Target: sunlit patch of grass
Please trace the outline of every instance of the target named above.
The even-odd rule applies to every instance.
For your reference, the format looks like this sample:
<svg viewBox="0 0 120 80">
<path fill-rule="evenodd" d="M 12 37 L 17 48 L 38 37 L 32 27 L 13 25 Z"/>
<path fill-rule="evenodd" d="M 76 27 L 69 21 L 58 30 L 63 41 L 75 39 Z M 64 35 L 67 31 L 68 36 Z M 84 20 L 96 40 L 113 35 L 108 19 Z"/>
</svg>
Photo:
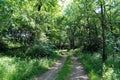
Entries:
<svg viewBox="0 0 120 80">
<path fill-rule="evenodd" d="M 101 79 L 92 69 L 89 74 L 90 80 L 101 80 Z"/>
<path fill-rule="evenodd" d="M 65 80 L 65 78 L 69 75 L 70 71 L 71 73 L 72 65 L 70 56 L 68 56 L 60 72 L 59 72 L 56 80 Z"/>
<path fill-rule="evenodd" d="M 119 52 L 117 55 L 117 52 L 113 58 L 113 55 L 109 55 L 107 60 L 106 61 L 105 65 L 104 63 L 103 66 L 103 78 L 106 80 L 119 80 L 120 78 L 120 66 L 119 62 L 120 64 Z"/>
<path fill-rule="evenodd" d="M 29 80 L 35 77 L 36 76 L 41 74 L 47 70 L 48 70 L 49 67 L 53 66 L 56 60 L 57 59 L 46 58 L 48 57 L 44 58 L 39 58 L 35 59 L 27 58 L 23 59 L 19 57 L 10 57 L 0 56 L 0 80 Z"/>
</svg>

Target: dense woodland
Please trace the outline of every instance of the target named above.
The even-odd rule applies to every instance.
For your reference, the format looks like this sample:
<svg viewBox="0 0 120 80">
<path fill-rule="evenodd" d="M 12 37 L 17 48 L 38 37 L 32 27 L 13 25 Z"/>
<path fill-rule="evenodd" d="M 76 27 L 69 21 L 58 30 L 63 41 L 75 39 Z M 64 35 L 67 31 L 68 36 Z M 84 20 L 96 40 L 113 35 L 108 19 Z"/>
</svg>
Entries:
<svg viewBox="0 0 120 80">
<path fill-rule="evenodd" d="M 0 80 L 31 80 L 34 76 L 42 74 L 44 72 L 51 66 L 60 58 L 61 54 L 60 50 L 66 49 L 71 52 L 81 60 L 91 80 L 120 80 L 120 0 L 0 0 Z"/>
</svg>

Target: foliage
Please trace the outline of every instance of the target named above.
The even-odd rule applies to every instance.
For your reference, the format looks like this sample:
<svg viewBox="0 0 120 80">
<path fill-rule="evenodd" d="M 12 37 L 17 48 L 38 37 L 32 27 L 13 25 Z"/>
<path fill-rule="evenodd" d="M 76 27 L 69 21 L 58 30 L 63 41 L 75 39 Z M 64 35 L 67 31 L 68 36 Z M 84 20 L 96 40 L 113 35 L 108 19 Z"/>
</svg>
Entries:
<svg viewBox="0 0 120 80">
<path fill-rule="evenodd" d="M 41 74 L 47 70 L 48 70 L 49 66 L 50 67 L 54 64 L 56 60 L 51 58 L 52 59 L 44 58 L 33 59 L 29 58 L 23 58 L 25 59 L 18 57 L 10 57 L 0 56 L 0 73 L 1 71 L 0 75 L 0 77 L 1 75 L 0 80 L 29 80 L 35 77 L 36 76 Z"/>
<path fill-rule="evenodd" d="M 108 59 L 107 59 L 105 64 L 103 64 L 103 75 L 104 79 L 111 80 L 115 80 L 113 79 L 119 80 L 120 76 L 119 75 L 120 70 L 119 72 L 119 65 L 120 67 L 119 62 L 120 62 L 119 58 L 120 60 L 119 56 L 119 52 L 114 52 L 112 56 L 110 53 Z M 111 49 L 107 49 L 108 51 L 107 52 Z"/>
<path fill-rule="evenodd" d="M 115 72 L 114 74 L 114 69 L 113 68 L 109 68 L 104 65 L 103 66 L 103 71 L 104 69 L 103 74 L 103 78 L 106 80 L 112 80 L 117 79 Z M 107 68 L 107 69 L 106 70 L 106 68 Z"/>
<path fill-rule="evenodd" d="M 76 51 L 74 55 L 78 57 L 83 64 L 85 68 L 85 69 L 88 73 L 89 76 L 91 80 L 101 80 L 102 78 L 102 61 L 100 59 L 100 55 L 97 53 L 96 53 L 92 55 L 88 53 L 81 53 L 78 51 Z"/>
<path fill-rule="evenodd" d="M 91 77 L 91 79 L 95 79 L 98 80 L 99 77 L 101 77 L 101 68 L 105 66 L 105 70 L 103 76 L 107 79 L 113 79 L 110 75 L 115 74 L 114 78 L 119 79 L 120 76 L 118 75 L 120 71 L 119 69 L 120 44 L 120 15 L 119 17 L 120 11 L 119 7 L 120 5 L 120 0 L 72 0 L 68 2 L 68 0 L 1 0 L 0 3 L 0 52 L 4 52 L 2 54 L 13 57 L 13 56 L 25 58 L 28 57 L 34 58 L 45 57 L 49 57 L 54 56 L 55 58 L 56 52 L 55 54 L 54 49 L 71 49 L 80 48 L 82 47 L 83 52 L 81 56 L 78 55 L 79 57 L 82 61 L 86 68 L 86 69 Z M 102 49 L 103 51 L 102 56 L 100 51 L 97 55 L 94 53 Z M 100 62 L 101 56 L 105 65 L 102 65 L 101 60 Z M 90 65 L 88 64 L 92 64 L 92 66 Z M 109 76 L 105 76 L 108 74 Z M 98 57 L 95 56 L 100 56 Z"/>
<path fill-rule="evenodd" d="M 86 51 L 88 51 L 92 53 L 96 51 L 98 51 L 101 46 L 100 43 L 101 43 L 99 39 L 92 39 L 88 40 L 88 41 L 84 43 L 83 52 Z"/>
<path fill-rule="evenodd" d="M 83 64 L 88 73 L 91 80 L 100 80 L 102 77 L 106 80 L 112 80 L 116 79 L 117 80 L 118 79 L 119 80 L 120 76 L 119 75 L 119 56 L 117 54 L 113 57 L 112 55 L 108 57 L 107 61 L 105 61 L 107 62 L 103 64 L 101 60 L 100 61 L 101 58 L 99 53 L 101 52 L 97 53 L 99 52 L 93 54 L 93 55 L 86 53 L 82 53 L 78 51 L 81 51 L 77 49 L 71 52 L 76 53 L 73 55 L 76 55 L 80 60 Z M 116 59 L 113 58 L 116 57 Z"/>
<path fill-rule="evenodd" d="M 0 50 L 0 52 L 3 51 L 7 50 L 8 48 L 7 44 L 3 43 L 5 42 L 0 41 L 0 47 L 1 45 Z"/>
<path fill-rule="evenodd" d="M 30 47 L 27 49 L 25 54 L 28 56 L 35 57 L 41 57 L 54 56 L 55 54 L 54 50 L 49 46 L 48 45 L 36 44 L 34 45 L 31 47 Z"/>
</svg>

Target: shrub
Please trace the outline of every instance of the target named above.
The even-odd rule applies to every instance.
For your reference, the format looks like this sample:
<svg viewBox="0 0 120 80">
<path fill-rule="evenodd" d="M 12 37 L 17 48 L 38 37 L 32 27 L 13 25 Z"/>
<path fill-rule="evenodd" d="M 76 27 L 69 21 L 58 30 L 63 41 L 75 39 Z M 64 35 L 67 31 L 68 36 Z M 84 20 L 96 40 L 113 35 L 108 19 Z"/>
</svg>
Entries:
<svg viewBox="0 0 120 80">
<path fill-rule="evenodd" d="M 100 42 L 99 38 L 90 38 L 89 40 L 85 42 L 83 46 L 84 46 L 82 51 L 84 52 L 87 51 L 92 53 L 98 51 L 98 50 L 100 47 Z"/>
<path fill-rule="evenodd" d="M 53 55 L 54 53 L 52 48 L 48 46 L 40 44 L 35 44 L 35 45 L 31 47 L 26 50 L 26 54 L 27 56 L 36 57 L 43 57 Z"/>
<path fill-rule="evenodd" d="M 6 44 L 2 41 L 0 41 L 0 53 L 2 51 L 6 51 L 8 47 L 7 48 L 7 44 Z"/>
</svg>

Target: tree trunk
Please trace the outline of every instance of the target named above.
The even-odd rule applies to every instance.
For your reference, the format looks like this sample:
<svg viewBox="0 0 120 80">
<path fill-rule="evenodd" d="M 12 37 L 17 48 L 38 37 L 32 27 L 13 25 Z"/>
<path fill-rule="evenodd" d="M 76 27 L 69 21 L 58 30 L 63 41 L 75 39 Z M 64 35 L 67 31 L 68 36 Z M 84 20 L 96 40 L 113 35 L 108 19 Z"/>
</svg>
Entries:
<svg viewBox="0 0 120 80">
<path fill-rule="evenodd" d="M 102 60 L 104 62 L 105 62 L 107 58 L 106 49 L 106 42 L 105 29 L 106 26 L 105 21 L 105 11 L 104 13 L 105 7 L 103 5 L 102 1 L 100 7 L 101 5 L 101 20 L 102 32 L 102 37 L 103 43 L 102 41 L 103 47 Z"/>
<path fill-rule="evenodd" d="M 74 49 L 75 47 L 75 46 L 74 33 L 75 31 L 73 27 L 70 27 L 68 30 L 69 41 L 70 49 Z"/>
<path fill-rule="evenodd" d="M 41 0 L 39 0 L 38 5 L 38 11 L 40 11 L 41 10 L 42 4 Z"/>
<path fill-rule="evenodd" d="M 75 46 L 74 42 L 74 38 L 71 38 L 70 41 L 70 48 L 72 49 L 76 48 L 73 46 Z"/>
</svg>

